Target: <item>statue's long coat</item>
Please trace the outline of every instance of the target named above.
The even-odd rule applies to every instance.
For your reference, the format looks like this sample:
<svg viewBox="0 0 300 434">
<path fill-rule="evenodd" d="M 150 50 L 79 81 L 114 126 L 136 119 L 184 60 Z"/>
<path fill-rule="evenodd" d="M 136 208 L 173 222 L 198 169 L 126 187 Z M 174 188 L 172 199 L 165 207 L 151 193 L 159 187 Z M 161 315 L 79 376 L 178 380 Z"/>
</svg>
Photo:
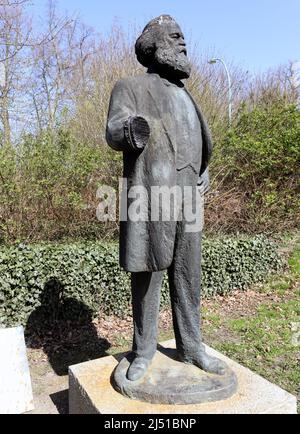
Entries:
<svg viewBox="0 0 300 434">
<path fill-rule="evenodd" d="M 107 126 L 107 143 L 115 150 L 124 152 L 124 176 L 128 181 L 128 188 L 135 186 L 143 186 L 148 192 L 149 201 L 148 205 L 149 213 L 149 221 L 133 222 L 129 220 L 121 222 L 120 229 L 120 265 L 127 271 L 133 272 L 158 271 L 167 269 L 172 264 L 176 229 L 176 221 L 162 222 L 151 222 L 150 213 L 151 186 L 161 186 L 174 187 L 176 183 L 176 151 L 175 147 L 176 121 L 176 113 L 171 106 L 167 93 L 166 85 L 159 75 L 148 73 L 118 81 L 113 90 L 110 103 Z M 143 152 L 133 151 L 124 134 L 124 125 L 130 116 L 142 116 L 148 121 L 151 131 L 150 139 Z M 196 109 L 201 126 L 202 136 L 198 141 L 203 150 L 199 149 L 199 176 L 207 169 L 212 150 L 212 145 L 209 130 L 201 112 L 190 95 Z M 183 144 L 188 147 L 189 143 Z M 131 203 L 129 198 L 128 207 Z"/>
</svg>

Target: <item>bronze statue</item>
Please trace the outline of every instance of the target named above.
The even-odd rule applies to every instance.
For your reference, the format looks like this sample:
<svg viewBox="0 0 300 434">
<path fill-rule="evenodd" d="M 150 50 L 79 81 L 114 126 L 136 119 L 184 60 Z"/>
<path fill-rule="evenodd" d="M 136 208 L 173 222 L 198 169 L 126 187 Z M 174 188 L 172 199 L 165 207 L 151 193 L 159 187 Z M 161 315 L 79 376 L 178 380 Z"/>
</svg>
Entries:
<svg viewBox="0 0 300 434">
<path fill-rule="evenodd" d="M 148 192 L 155 186 L 176 187 L 190 187 L 196 190 L 200 185 L 205 193 L 209 187 L 208 166 L 212 151 L 212 143 L 209 130 L 201 111 L 181 81 L 190 77 L 191 65 L 188 59 L 185 40 L 179 25 L 169 15 L 163 15 L 149 22 L 136 42 L 136 53 L 138 61 L 148 69 L 146 73 L 118 81 L 112 93 L 107 124 L 107 141 L 112 148 L 124 153 L 124 177 L 128 182 L 128 189 L 140 185 Z M 187 221 L 184 217 L 180 219 L 150 221 L 151 204 L 148 204 L 149 218 L 142 221 L 121 221 L 120 234 L 120 263 L 125 270 L 132 273 L 132 296 L 134 327 L 133 358 L 127 373 L 127 379 L 134 382 L 142 378 L 146 372 L 157 349 L 157 328 L 161 287 L 164 270 L 168 271 L 169 282 L 178 359 L 183 362 L 193 364 L 207 372 L 219 375 L 225 374 L 226 366 L 223 362 L 207 354 L 203 345 L 200 330 L 201 242 L 202 230 L 191 232 L 186 230 Z M 127 206 L 130 207 L 131 201 L 129 197 Z"/>
</svg>

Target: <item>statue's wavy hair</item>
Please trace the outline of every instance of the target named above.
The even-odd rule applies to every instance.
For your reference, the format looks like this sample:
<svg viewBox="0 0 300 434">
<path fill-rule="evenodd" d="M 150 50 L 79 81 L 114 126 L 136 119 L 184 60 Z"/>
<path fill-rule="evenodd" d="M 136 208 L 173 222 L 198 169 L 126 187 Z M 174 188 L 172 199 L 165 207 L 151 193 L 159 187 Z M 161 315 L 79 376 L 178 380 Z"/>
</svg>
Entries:
<svg viewBox="0 0 300 434">
<path fill-rule="evenodd" d="M 157 48 L 157 43 L 162 25 L 166 23 L 177 23 L 170 15 L 162 15 L 152 20 L 147 24 L 139 38 L 137 40 L 135 46 L 135 50 L 138 61 L 145 67 L 149 67 L 153 60 L 154 55 Z"/>
</svg>

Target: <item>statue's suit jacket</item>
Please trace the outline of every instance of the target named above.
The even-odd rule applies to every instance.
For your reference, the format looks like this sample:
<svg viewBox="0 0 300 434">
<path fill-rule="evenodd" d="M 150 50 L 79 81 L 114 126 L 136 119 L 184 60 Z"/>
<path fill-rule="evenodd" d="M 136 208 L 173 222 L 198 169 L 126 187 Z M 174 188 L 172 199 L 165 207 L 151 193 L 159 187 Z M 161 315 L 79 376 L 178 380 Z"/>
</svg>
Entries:
<svg viewBox="0 0 300 434">
<path fill-rule="evenodd" d="M 174 136 L 176 132 L 176 114 L 171 106 L 167 95 L 166 86 L 158 74 L 148 73 L 118 81 L 113 90 L 110 102 L 106 134 L 108 144 L 115 150 L 124 152 L 124 178 L 127 178 L 127 188 L 138 186 L 144 187 L 148 193 L 148 221 L 121 221 L 120 228 L 120 264 L 126 271 L 135 272 L 154 272 L 168 269 L 173 261 L 173 257 L 176 229 L 176 221 L 158 221 L 151 222 L 151 215 L 150 204 L 151 194 L 150 190 L 152 186 L 166 186 L 170 188 L 176 186 L 176 153 Z M 143 151 L 134 151 L 124 131 L 124 126 L 128 118 L 133 116 L 142 116 L 148 121 L 151 132 L 149 141 Z M 202 146 L 202 152 L 199 148 L 199 175 L 202 175 L 208 166 L 212 150 L 212 143 L 210 133 L 202 113 L 189 93 L 189 95 L 197 112 L 201 126 L 202 136 L 199 140 L 199 146 Z M 128 198 L 128 208 L 132 202 Z M 189 143 L 183 144 L 188 147 Z"/>
</svg>

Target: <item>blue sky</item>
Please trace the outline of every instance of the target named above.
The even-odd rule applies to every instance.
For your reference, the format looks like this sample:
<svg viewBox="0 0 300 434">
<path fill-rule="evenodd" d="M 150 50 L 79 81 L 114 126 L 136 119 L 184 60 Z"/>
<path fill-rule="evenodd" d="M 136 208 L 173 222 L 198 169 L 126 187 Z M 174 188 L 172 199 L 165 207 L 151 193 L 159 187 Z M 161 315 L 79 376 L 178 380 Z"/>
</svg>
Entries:
<svg viewBox="0 0 300 434">
<path fill-rule="evenodd" d="M 252 72 L 261 72 L 286 62 L 300 60 L 300 0 L 187 0 L 183 1 L 173 0 L 122 0 L 57 0 L 58 8 L 63 11 L 67 10 L 71 13 L 78 13 L 85 22 L 104 34 L 109 30 L 115 19 L 126 28 L 131 25 L 144 26 L 148 20 L 165 12 L 175 17 L 188 36 L 196 43 L 200 51 L 212 49 L 229 60 Z M 35 12 L 41 16 L 43 15 L 46 1 L 42 0 L 33 0 Z"/>
</svg>

